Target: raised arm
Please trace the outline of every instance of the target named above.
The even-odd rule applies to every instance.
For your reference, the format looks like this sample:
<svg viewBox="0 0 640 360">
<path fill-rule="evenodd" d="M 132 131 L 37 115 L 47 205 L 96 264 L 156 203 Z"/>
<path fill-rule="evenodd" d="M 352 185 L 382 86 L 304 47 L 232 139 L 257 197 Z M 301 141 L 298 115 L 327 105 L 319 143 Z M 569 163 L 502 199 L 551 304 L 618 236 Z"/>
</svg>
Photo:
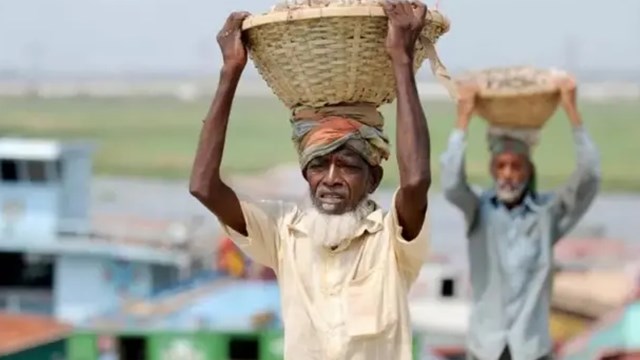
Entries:
<svg viewBox="0 0 640 360">
<path fill-rule="evenodd" d="M 405 240 L 410 241 L 417 237 L 423 226 L 428 204 L 427 194 L 431 184 L 430 147 L 430 137 L 426 119 L 418 93 L 413 69 L 415 44 L 425 24 L 426 6 L 420 2 L 397 1 L 397 2 L 386 1 L 384 5 L 386 13 L 389 19 L 389 30 L 386 42 L 387 49 L 391 59 L 396 82 L 397 100 L 397 159 L 399 168 L 400 188 L 397 194 L 395 204 L 399 224 L 402 228 L 402 235 Z"/>
<path fill-rule="evenodd" d="M 254 260 L 277 271 L 278 235 L 277 222 L 265 208 L 255 203 L 241 201 L 233 190 L 223 182 L 220 176 L 221 164 L 229 118 L 233 100 L 242 73 L 247 62 L 247 51 L 243 43 L 241 30 L 242 22 L 249 14 L 245 12 L 238 12 L 230 15 L 218 36 L 218 41 L 222 50 L 223 62 L 218 88 L 204 122 L 192 171 L 190 185 L 190 193 L 195 197 L 216 216 L 222 224 L 225 231 L 238 246 Z"/>
<path fill-rule="evenodd" d="M 463 213 L 468 227 L 472 226 L 478 210 L 479 202 L 479 198 L 470 187 L 467 181 L 465 169 L 465 152 L 466 148 L 465 139 L 468 126 L 474 110 L 477 91 L 477 87 L 473 84 L 462 84 L 458 89 L 457 119 L 456 125 L 449 138 L 447 150 L 441 155 L 441 183 L 446 199 L 460 209 Z"/>
<path fill-rule="evenodd" d="M 577 107 L 576 96 L 576 85 L 574 79 L 565 75 L 557 79 L 561 92 L 561 104 L 571 124 L 576 151 L 577 163 L 576 168 L 567 183 L 558 190 L 552 204 L 552 209 L 555 213 L 556 231 L 555 241 L 559 240 L 570 231 L 586 212 L 594 200 L 599 188 L 601 177 L 599 155 L 595 146 L 583 125 L 581 116 Z"/>
<path fill-rule="evenodd" d="M 218 87 L 202 128 L 199 142 L 190 180 L 190 193 L 195 197 L 224 223 L 242 235 L 247 235 L 247 228 L 239 200 L 235 192 L 223 182 L 220 176 L 221 164 L 229 118 L 233 100 L 240 78 L 247 61 L 247 52 L 241 38 L 241 30 L 242 22 L 249 14 L 245 12 L 232 13 L 217 37 L 223 56 L 223 65 L 220 75 Z"/>
</svg>

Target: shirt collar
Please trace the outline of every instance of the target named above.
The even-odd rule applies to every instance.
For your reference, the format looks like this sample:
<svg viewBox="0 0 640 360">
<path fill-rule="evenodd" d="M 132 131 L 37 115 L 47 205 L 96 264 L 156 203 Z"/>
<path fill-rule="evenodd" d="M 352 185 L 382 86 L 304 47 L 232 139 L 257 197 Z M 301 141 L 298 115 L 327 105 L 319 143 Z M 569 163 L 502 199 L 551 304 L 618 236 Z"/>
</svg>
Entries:
<svg viewBox="0 0 640 360">
<path fill-rule="evenodd" d="M 530 193 L 532 192 L 527 192 L 521 204 L 512 209 L 512 211 L 528 211 L 537 212 L 540 208 L 536 201 L 535 197 Z M 492 203 L 495 207 L 503 206 L 502 202 L 497 198 L 497 194 L 494 188 L 490 192 L 490 199 Z"/>
</svg>

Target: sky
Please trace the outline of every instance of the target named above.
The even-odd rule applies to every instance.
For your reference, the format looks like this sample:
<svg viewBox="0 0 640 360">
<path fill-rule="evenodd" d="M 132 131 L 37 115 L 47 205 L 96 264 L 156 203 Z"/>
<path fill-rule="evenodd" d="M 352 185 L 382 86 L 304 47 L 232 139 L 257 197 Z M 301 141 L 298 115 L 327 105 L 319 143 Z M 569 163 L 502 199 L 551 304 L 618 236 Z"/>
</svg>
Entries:
<svg viewBox="0 0 640 360">
<path fill-rule="evenodd" d="M 274 4 L 272 0 L 0 0 L 0 71 L 17 70 L 25 72 L 78 74 L 83 73 L 151 72 L 160 73 L 216 71 L 222 63 L 214 36 L 230 11 L 244 9 L 256 13 L 265 12 Z M 607 2 L 590 0 L 440 0 L 440 8 L 452 21 L 451 31 L 442 38 L 438 45 L 440 57 L 450 69 L 464 69 L 519 64 L 619 71 L 640 71 L 640 0 L 611 0 Z M 433 5 L 434 0 L 428 0 L 427 5 Z"/>
</svg>

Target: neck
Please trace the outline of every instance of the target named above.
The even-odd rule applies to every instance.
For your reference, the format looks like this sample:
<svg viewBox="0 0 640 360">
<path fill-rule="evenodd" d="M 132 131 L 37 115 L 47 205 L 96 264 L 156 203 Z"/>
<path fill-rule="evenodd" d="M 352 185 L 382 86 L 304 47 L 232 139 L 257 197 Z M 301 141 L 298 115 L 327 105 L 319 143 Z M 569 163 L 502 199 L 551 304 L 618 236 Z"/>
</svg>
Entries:
<svg viewBox="0 0 640 360">
<path fill-rule="evenodd" d="M 506 201 L 500 200 L 505 207 L 510 210 L 519 206 L 523 204 L 528 193 L 527 190 L 516 199 L 512 201 Z"/>
</svg>

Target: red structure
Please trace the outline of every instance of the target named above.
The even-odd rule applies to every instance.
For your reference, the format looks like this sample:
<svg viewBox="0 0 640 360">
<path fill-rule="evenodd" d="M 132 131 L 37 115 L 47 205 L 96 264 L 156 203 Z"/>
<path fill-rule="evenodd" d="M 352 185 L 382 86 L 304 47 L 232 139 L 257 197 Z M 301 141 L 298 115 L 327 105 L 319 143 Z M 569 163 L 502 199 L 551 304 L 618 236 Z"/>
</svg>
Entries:
<svg viewBox="0 0 640 360">
<path fill-rule="evenodd" d="M 220 271 L 225 273 L 232 277 L 244 279 L 258 279 L 268 281 L 276 279 L 275 273 L 269 268 L 256 263 L 246 256 L 233 242 L 230 238 L 226 237 L 220 241 L 216 268 Z"/>
</svg>

